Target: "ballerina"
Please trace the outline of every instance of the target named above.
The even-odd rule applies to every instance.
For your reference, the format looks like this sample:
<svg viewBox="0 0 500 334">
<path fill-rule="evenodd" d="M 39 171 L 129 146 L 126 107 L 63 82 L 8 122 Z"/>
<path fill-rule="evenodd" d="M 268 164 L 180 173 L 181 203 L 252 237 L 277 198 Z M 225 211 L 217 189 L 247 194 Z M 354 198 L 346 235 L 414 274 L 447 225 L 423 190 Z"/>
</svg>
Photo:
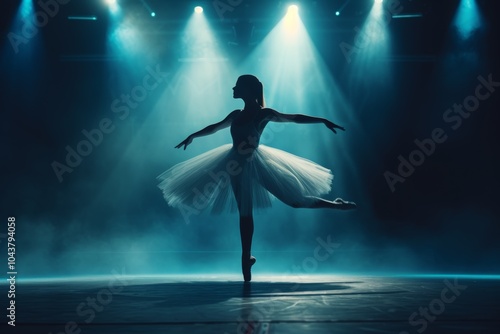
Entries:
<svg viewBox="0 0 500 334">
<path fill-rule="evenodd" d="M 183 212 L 196 213 L 210 207 L 213 213 L 219 213 L 228 208 L 239 211 L 242 252 L 242 271 L 245 283 L 251 281 L 251 267 L 257 260 L 250 254 L 254 229 L 253 209 L 271 206 L 271 195 L 293 208 L 325 208 L 346 210 L 355 208 L 357 204 L 338 198 L 333 201 L 318 197 L 329 192 L 333 178 L 331 171 L 315 163 L 284 151 L 259 144 L 261 135 L 268 122 L 291 122 L 303 124 L 321 123 L 336 134 L 338 130 L 346 131 L 344 128 L 326 119 L 299 114 L 285 114 L 264 106 L 263 84 L 254 75 L 244 75 L 239 77 L 233 91 L 233 97 L 244 101 L 244 109 L 234 111 L 222 120 L 190 135 L 175 147 L 185 149 L 192 143 L 193 139 L 212 134 L 229 126 L 233 143 L 221 146 L 174 166 L 159 176 L 159 187 L 169 205 L 180 208 Z"/>
</svg>

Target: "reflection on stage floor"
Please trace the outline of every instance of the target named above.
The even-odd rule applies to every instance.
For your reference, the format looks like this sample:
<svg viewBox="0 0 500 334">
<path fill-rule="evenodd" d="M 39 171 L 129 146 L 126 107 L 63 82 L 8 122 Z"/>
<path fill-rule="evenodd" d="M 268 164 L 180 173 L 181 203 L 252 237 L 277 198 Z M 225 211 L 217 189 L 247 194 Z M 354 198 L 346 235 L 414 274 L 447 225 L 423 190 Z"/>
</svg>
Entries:
<svg viewBox="0 0 500 334">
<path fill-rule="evenodd" d="M 10 327 L 3 321 L 2 332 L 35 333 L 194 333 L 302 333 L 306 332 L 325 333 L 497 333 L 500 327 L 500 281 L 499 277 L 429 276 L 366 277 L 362 276 L 315 275 L 296 277 L 291 282 L 284 276 L 258 276 L 250 284 L 241 282 L 239 276 L 192 275 L 143 277 L 122 275 L 117 271 L 110 277 L 25 281 L 17 281 L 16 302 L 16 328 Z"/>
</svg>

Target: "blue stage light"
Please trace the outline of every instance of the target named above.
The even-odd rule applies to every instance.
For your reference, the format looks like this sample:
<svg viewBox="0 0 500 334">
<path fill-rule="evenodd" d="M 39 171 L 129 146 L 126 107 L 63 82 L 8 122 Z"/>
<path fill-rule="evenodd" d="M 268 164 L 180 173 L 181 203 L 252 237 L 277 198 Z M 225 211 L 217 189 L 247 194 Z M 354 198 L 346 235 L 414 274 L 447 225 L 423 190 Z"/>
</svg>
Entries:
<svg viewBox="0 0 500 334">
<path fill-rule="evenodd" d="M 476 29 L 480 28 L 481 24 L 481 17 L 475 0 L 461 0 L 454 22 L 455 25 L 462 39 L 468 39 Z"/>
<path fill-rule="evenodd" d="M 105 2 L 108 6 L 110 10 L 112 13 L 116 13 L 118 10 L 118 5 L 117 0 L 105 0 Z"/>
</svg>

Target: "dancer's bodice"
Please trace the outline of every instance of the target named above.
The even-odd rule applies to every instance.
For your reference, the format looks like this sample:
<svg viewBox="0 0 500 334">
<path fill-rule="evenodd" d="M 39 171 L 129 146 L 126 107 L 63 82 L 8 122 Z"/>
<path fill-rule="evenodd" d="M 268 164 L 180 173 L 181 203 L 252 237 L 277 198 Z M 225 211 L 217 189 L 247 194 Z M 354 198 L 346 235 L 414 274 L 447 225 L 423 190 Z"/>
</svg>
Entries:
<svg viewBox="0 0 500 334">
<path fill-rule="evenodd" d="M 261 110 L 257 110 L 253 111 L 240 111 L 233 120 L 231 126 L 231 134 L 233 141 L 233 146 L 239 150 L 249 150 L 257 148 L 259 144 L 261 135 L 267 123 L 264 117 L 264 112 Z"/>
</svg>

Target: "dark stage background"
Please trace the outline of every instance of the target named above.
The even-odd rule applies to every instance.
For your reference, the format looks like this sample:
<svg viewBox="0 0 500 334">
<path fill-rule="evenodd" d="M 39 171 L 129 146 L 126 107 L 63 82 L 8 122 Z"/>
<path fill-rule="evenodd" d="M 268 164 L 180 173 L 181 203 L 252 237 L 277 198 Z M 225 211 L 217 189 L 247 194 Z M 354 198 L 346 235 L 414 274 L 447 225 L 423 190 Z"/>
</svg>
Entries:
<svg viewBox="0 0 500 334">
<path fill-rule="evenodd" d="M 500 87 L 491 84 L 478 90 L 484 99 L 477 98 L 477 87 L 487 81 L 500 82 L 496 1 L 402 1 L 396 7 L 399 15 L 423 14 L 419 17 L 388 18 L 389 4 L 384 0 L 380 24 L 371 25 L 373 0 L 339 1 L 299 1 L 299 11 L 303 24 L 291 29 L 292 36 L 279 35 L 293 24 L 284 19 L 288 4 L 280 1 L 172 1 L 118 1 L 116 13 L 100 0 L 52 1 L 51 16 L 38 2 L 10 1 L 2 2 L 1 19 L 1 193 L 0 258 L 6 262 L 7 217 L 16 217 L 17 266 L 20 278 L 109 274 L 115 269 L 131 274 L 238 273 L 240 250 L 237 215 L 186 214 L 167 206 L 156 184 L 156 176 L 173 165 L 230 141 L 229 130 L 196 141 L 185 151 L 173 149 L 187 135 L 217 121 L 243 104 L 232 99 L 232 88 L 239 74 L 253 73 L 263 81 L 268 105 L 280 111 L 326 117 L 346 127 L 346 133 L 333 134 L 321 125 L 271 124 L 262 142 L 312 160 L 332 169 L 335 177 L 330 198 L 340 197 L 357 202 L 358 210 L 347 212 L 293 209 L 276 202 L 270 210 L 256 213 L 253 251 L 259 261 L 253 272 L 283 274 L 292 271 L 315 273 L 498 273 L 500 252 L 498 132 Z M 307 262 L 318 245 L 329 240 L 336 246 L 328 261 Z M 474 111 L 453 112 L 454 104 L 465 104 Z M 36 32 L 26 23 L 39 12 Z M 194 5 L 204 5 L 204 14 L 193 14 Z M 68 153 L 80 149 L 85 155 L 68 158 Z M 70 16 L 96 17 L 90 20 L 75 19 Z M 464 17 L 458 17 L 462 6 L 466 6 Z"/>
</svg>

